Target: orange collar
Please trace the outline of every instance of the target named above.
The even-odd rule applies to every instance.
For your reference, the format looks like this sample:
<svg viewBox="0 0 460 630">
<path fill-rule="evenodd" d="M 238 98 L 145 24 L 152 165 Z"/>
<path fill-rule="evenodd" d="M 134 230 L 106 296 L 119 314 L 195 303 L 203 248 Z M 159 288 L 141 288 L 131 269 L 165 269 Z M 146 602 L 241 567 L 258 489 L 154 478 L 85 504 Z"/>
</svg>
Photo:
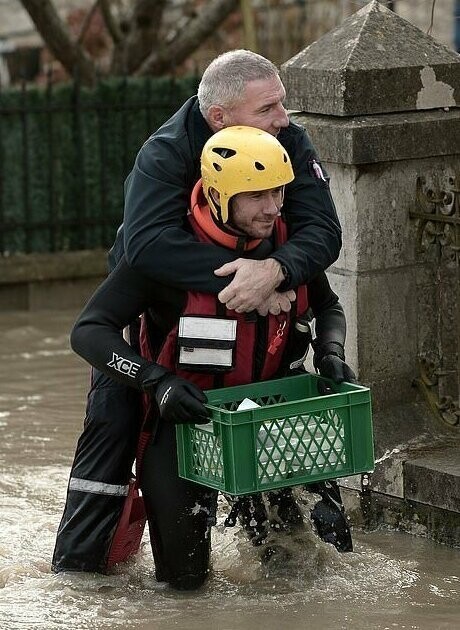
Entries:
<svg viewBox="0 0 460 630">
<path fill-rule="evenodd" d="M 211 211 L 204 197 L 202 190 L 202 180 L 200 179 L 196 184 L 192 192 L 191 199 L 192 215 L 198 225 L 211 240 L 229 249 L 238 249 L 241 245 L 242 239 L 244 239 L 243 251 L 249 251 L 255 248 L 261 243 L 262 239 L 250 239 L 250 237 L 241 237 L 237 235 L 233 235 L 221 229 L 215 222 Z"/>
</svg>

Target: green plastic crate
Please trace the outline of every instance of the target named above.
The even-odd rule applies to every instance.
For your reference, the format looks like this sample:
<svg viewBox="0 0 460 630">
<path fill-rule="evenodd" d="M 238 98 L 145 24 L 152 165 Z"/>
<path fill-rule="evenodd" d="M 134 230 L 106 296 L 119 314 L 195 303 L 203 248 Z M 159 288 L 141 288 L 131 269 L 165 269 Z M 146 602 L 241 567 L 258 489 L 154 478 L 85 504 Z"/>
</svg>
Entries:
<svg viewBox="0 0 460 630">
<path fill-rule="evenodd" d="M 338 385 L 313 373 L 280 379 L 207 391 L 209 411 L 212 421 L 205 425 L 181 424 L 176 427 L 179 475 L 184 478 L 233 495 L 239 495 L 296 485 L 372 471 L 374 466 L 373 439 L 370 389 L 346 382 Z M 259 404 L 260 408 L 235 411 L 245 397 Z M 321 395 L 324 385 L 328 386 L 334 393 Z"/>
</svg>

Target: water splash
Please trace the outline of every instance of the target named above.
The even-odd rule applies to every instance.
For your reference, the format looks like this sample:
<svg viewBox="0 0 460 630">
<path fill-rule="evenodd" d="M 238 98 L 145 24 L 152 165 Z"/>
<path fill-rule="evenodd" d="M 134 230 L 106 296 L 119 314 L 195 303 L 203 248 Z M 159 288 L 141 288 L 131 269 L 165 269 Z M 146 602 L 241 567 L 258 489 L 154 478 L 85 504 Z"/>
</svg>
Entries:
<svg viewBox="0 0 460 630">
<path fill-rule="evenodd" d="M 393 448 L 391 451 L 387 449 L 381 457 L 375 460 L 375 464 L 380 463 L 390 458 L 393 454 L 397 454 L 401 452 L 401 448 Z"/>
</svg>

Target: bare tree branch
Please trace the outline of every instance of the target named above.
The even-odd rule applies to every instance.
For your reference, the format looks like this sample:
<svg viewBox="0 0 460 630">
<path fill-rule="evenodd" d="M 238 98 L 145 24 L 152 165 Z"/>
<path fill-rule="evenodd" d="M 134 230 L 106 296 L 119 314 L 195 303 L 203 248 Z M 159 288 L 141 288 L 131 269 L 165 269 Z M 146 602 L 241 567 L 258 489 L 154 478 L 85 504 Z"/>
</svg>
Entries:
<svg viewBox="0 0 460 630">
<path fill-rule="evenodd" d="M 80 31 L 76 39 L 76 43 L 79 45 L 81 44 L 91 23 L 93 17 L 98 7 L 100 0 L 96 0 L 89 11 L 86 14 L 80 28 Z"/>
<path fill-rule="evenodd" d="M 184 14 L 182 19 L 177 20 L 174 36 L 160 40 L 162 20 L 167 0 L 132 0 L 128 3 L 131 15 L 122 21 L 115 18 L 111 10 L 111 0 L 96 0 L 84 21 L 77 39 L 74 42 L 66 25 L 57 12 L 54 0 L 21 0 L 22 4 L 30 16 L 49 50 L 71 76 L 78 75 L 82 82 L 88 85 L 94 84 L 97 77 L 97 66 L 84 49 L 83 41 L 95 12 L 99 6 L 109 33 L 114 43 L 110 69 L 104 68 L 105 73 L 117 74 L 160 75 L 179 65 L 213 33 L 231 12 L 237 8 L 239 0 L 211 0 L 202 4 L 198 12 Z"/>
<path fill-rule="evenodd" d="M 110 0 L 99 0 L 100 9 L 107 29 L 115 45 L 119 45 L 123 38 L 122 33 L 117 22 L 112 14 L 110 7 Z"/>
<path fill-rule="evenodd" d="M 66 26 L 59 16 L 53 3 L 49 0 L 21 0 L 22 4 L 29 14 L 37 29 L 47 46 L 53 54 L 62 64 L 69 74 L 73 75 L 77 73 L 82 82 L 89 85 L 93 84 L 96 79 L 96 72 L 95 65 L 85 52 L 82 47 L 72 41 Z"/>
<path fill-rule="evenodd" d="M 240 8 L 242 16 L 243 21 L 244 37 L 245 47 L 257 53 L 257 39 L 254 14 L 251 1 L 249 0 L 240 0 Z"/>
<path fill-rule="evenodd" d="M 180 64 L 203 42 L 238 5 L 239 0 L 212 0 L 203 5 L 198 14 L 190 21 L 176 38 L 161 49 L 153 49 L 149 55 L 135 71 L 134 75 L 160 75 L 172 66 Z"/>
<path fill-rule="evenodd" d="M 112 70 L 116 73 L 130 74 L 141 65 L 153 49 L 157 48 L 158 44 L 159 31 L 161 26 L 163 13 L 168 0 L 136 0 L 129 21 L 129 30 L 123 42 L 115 49 L 112 65 Z"/>
</svg>

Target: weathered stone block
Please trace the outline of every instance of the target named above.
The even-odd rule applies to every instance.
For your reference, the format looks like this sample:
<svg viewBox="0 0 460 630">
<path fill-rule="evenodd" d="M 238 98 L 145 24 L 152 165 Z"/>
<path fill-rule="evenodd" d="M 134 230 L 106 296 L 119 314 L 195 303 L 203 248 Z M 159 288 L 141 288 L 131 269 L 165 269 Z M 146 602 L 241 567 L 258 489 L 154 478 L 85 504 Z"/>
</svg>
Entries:
<svg viewBox="0 0 460 630">
<path fill-rule="evenodd" d="M 404 483 L 405 497 L 415 501 L 448 510 L 460 512 L 460 444 L 451 448 L 427 454 L 417 459 L 407 461 L 404 466 Z"/>
<path fill-rule="evenodd" d="M 293 118 L 307 130 L 331 178 L 331 189 L 343 228 L 343 251 L 327 274 L 344 307 L 348 319 L 347 360 L 357 372 L 359 381 L 371 388 L 373 404 L 376 466 L 371 478 L 374 523 L 381 521 L 452 544 L 460 539 L 458 472 L 450 472 L 448 454 L 453 430 L 439 415 L 439 404 L 446 391 L 452 401 L 458 400 L 458 245 L 453 237 L 457 234 L 460 167 L 460 56 L 443 46 L 374 1 L 343 24 L 287 62 L 283 68 L 289 106 L 302 111 Z M 437 360 L 432 382 L 419 371 L 424 359 Z M 347 486 L 356 502 L 360 478 L 341 479 L 341 485 Z M 427 488 L 415 488 L 416 480 L 422 484 L 425 475 L 431 478 Z M 443 496 L 435 496 L 436 485 L 444 484 Z M 433 447 L 439 450 L 439 462 L 431 460 Z M 425 231 L 425 216 L 430 216 L 429 229 Z"/>
<path fill-rule="evenodd" d="M 345 164 L 369 164 L 388 161 L 458 154 L 458 147 L 460 143 L 460 111 L 456 109 L 446 111 L 442 109 L 434 111 L 412 112 L 341 118 L 313 114 L 296 113 L 291 118 L 306 129 L 323 161 Z"/>
<path fill-rule="evenodd" d="M 357 342 L 359 333 L 358 329 L 357 310 L 357 275 L 354 273 L 341 273 L 341 271 L 331 267 L 327 274 L 332 288 L 338 296 L 344 310 L 347 320 L 347 334 L 345 350 L 347 361 L 356 372 L 358 371 L 358 351 Z"/>
<path fill-rule="evenodd" d="M 372 498 L 371 515 L 372 526 L 377 527 L 381 524 L 415 535 L 426 537 L 439 543 L 449 545 L 456 546 L 460 545 L 460 514 L 419 503 L 402 499 L 392 496 L 382 495 L 375 493 Z"/>
<path fill-rule="evenodd" d="M 301 111 L 342 116 L 417 110 L 459 106 L 460 102 L 460 57 L 453 51 L 435 40 L 376 1 L 370 3 L 348 18 L 339 26 L 294 56 L 282 66 L 282 75 L 287 91 L 289 108 Z"/>
<path fill-rule="evenodd" d="M 413 290 L 414 280 L 412 268 L 402 268 L 395 271 L 384 271 L 374 274 L 363 274 L 358 277 L 357 286 L 357 305 L 358 359 L 360 378 L 374 386 L 374 395 L 381 397 L 388 404 L 398 399 L 406 400 L 412 397 L 411 390 L 413 378 L 416 374 L 416 357 L 417 345 L 416 336 L 417 314 L 414 308 Z"/>
<path fill-rule="evenodd" d="M 325 166 L 330 178 L 330 186 L 332 195 L 337 209 L 337 213 L 342 227 L 342 238 L 343 244 L 339 258 L 334 265 L 334 268 L 346 269 L 349 272 L 354 272 L 358 270 L 359 231 L 358 218 L 356 206 L 356 190 L 357 168 L 352 166 L 348 167 L 326 162 Z"/>
<path fill-rule="evenodd" d="M 414 269 L 409 267 L 369 274 L 351 274 L 334 267 L 327 272 L 332 287 L 339 297 L 347 318 L 347 339 L 345 348 L 347 360 L 357 374 L 361 382 L 372 388 L 374 405 L 376 409 L 395 404 L 401 400 L 408 401 L 414 399 L 417 393 L 413 386 L 413 381 L 418 375 L 417 346 L 417 312 L 415 306 L 417 299 L 415 288 Z"/>
<path fill-rule="evenodd" d="M 394 161 L 381 164 L 362 165 L 354 167 L 325 163 L 326 168 L 331 176 L 331 191 L 335 200 L 343 231 L 343 247 L 339 258 L 333 267 L 362 272 L 420 264 L 420 258 L 417 251 L 417 222 L 410 217 L 410 210 L 416 210 L 417 179 L 423 177 L 427 183 L 427 187 L 437 187 L 447 191 L 451 186 L 446 182 L 460 172 L 460 157 L 440 157 L 434 163 L 432 159 Z M 424 256 L 431 265 L 434 257 Z"/>
</svg>

